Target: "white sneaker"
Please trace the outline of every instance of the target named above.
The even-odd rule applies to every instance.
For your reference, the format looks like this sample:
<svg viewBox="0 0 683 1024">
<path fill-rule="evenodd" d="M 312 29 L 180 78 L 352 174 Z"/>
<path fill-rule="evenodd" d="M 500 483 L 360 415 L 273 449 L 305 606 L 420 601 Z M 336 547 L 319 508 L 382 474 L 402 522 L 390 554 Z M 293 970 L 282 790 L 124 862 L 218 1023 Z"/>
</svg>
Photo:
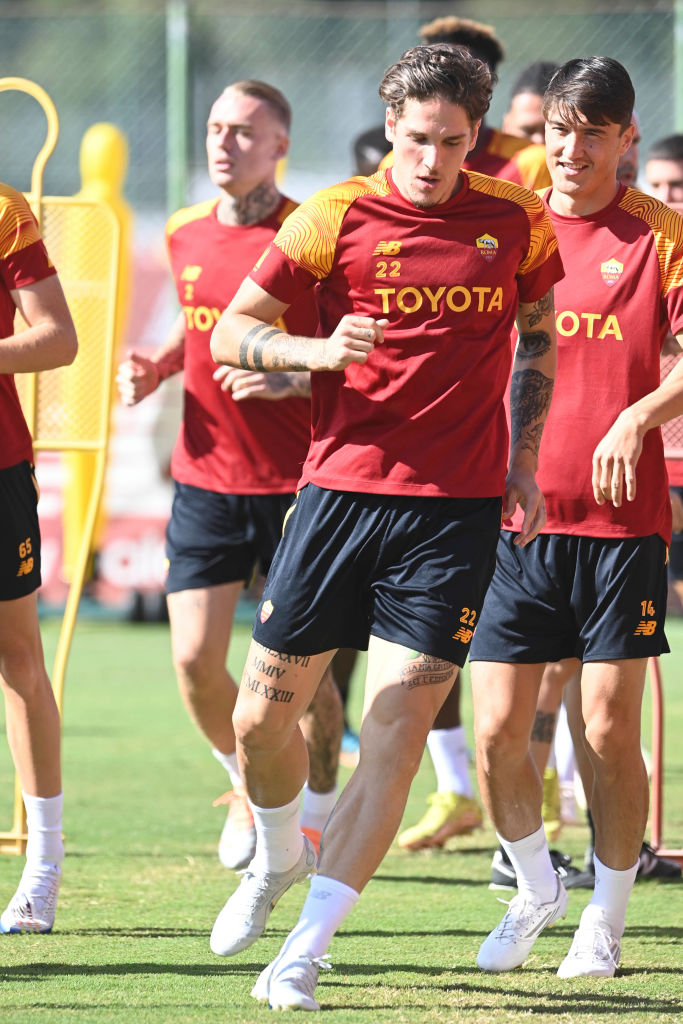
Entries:
<svg viewBox="0 0 683 1024">
<path fill-rule="evenodd" d="M 313 996 L 318 982 L 319 969 L 330 970 L 332 966 L 327 956 L 313 958 L 306 956 L 287 958 L 287 953 L 282 953 L 262 971 L 251 992 L 252 997 L 276 1010 L 299 1009 L 310 1011 L 320 1010 L 320 1006 Z"/>
<path fill-rule="evenodd" d="M 256 848 L 256 833 L 253 816 L 246 792 L 243 788 L 236 788 L 224 794 L 213 802 L 213 807 L 229 803 L 229 809 L 218 845 L 218 856 L 224 867 L 234 870 L 242 869 L 248 866 L 254 856 Z"/>
<path fill-rule="evenodd" d="M 603 914 L 601 908 L 588 904 L 582 914 L 579 927 L 575 933 L 570 950 L 558 969 L 557 976 L 563 978 L 569 978 L 585 976 L 604 977 L 613 977 L 618 966 L 620 955 L 620 941 L 611 934 L 610 927 Z"/>
<path fill-rule="evenodd" d="M 482 944 L 477 957 L 477 964 L 482 970 L 496 972 L 511 970 L 521 966 L 528 955 L 537 937 L 544 928 L 550 927 L 560 918 L 564 918 L 568 903 L 568 894 L 558 877 L 555 899 L 545 903 L 540 903 L 521 894 L 516 895 L 509 903 L 507 911 L 499 925 L 489 934 Z"/>
<path fill-rule="evenodd" d="M 0 933 L 49 933 L 53 928 L 61 879 L 61 869 L 55 868 L 33 870 L 29 872 L 28 867 L 24 870 L 18 889 L 0 918 Z"/>
<path fill-rule="evenodd" d="M 276 903 L 292 885 L 301 882 L 316 872 L 316 855 L 313 845 L 307 837 L 303 836 L 303 849 L 300 858 L 289 871 L 255 873 L 250 866 L 242 873 L 242 879 L 238 888 L 228 900 L 215 921 L 210 940 L 210 949 L 219 956 L 231 956 L 251 946 L 263 933 L 269 916 Z"/>
</svg>

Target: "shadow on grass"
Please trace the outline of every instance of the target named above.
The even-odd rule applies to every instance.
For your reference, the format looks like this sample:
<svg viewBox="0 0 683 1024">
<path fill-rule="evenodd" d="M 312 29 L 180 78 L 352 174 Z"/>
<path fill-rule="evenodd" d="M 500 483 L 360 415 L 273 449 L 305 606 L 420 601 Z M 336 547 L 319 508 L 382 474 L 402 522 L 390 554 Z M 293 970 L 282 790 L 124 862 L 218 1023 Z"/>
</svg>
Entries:
<svg viewBox="0 0 683 1024">
<path fill-rule="evenodd" d="M 373 881 L 379 881 L 403 884 L 407 883 L 412 884 L 425 884 L 430 885 L 434 884 L 443 885 L 476 887 L 481 888 L 484 883 L 479 879 L 451 877 L 445 878 L 441 876 L 433 876 L 421 874 L 415 875 L 391 875 L 378 873 L 373 876 Z"/>
<path fill-rule="evenodd" d="M 174 974 L 186 976 L 211 977 L 226 977 L 232 975 L 248 975 L 256 978 L 263 969 L 263 962 L 238 964 L 230 963 L 185 964 L 142 962 L 105 963 L 101 964 L 79 964 L 58 962 L 52 963 L 6 965 L 0 968 L 0 978 L 6 981 L 25 981 L 33 983 L 52 978 L 66 976 L 160 975 Z"/>
<path fill-rule="evenodd" d="M 615 979 L 582 979 L 594 986 L 594 991 L 578 990 L 567 991 L 561 980 L 557 979 L 558 990 L 531 991 L 507 986 L 501 992 L 499 975 L 492 977 L 490 984 L 477 984 L 454 977 L 452 981 L 435 980 L 429 984 L 409 985 L 412 992 L 440 990 L 446 998 L 450 991 L 472 996 L 472 1002 L 457 1005 L 460 1013 L 492 1010 L 490 997 L 495 996 L 506 1002 L 496 1007 L 497 1013 L 507 1005 L 520 1013 L 537 1013 L 540 1009 L 545 1014 L 565 1017 L 569 1014 L 628 1014 L 637 1011 L 656 1015 L 671 1014 L 679 1005 L 674 996 L 668 1000 L 659 997 L 635 996 L 632 991 L 622 993 L 618 991 L 619 977 L 640 971 L 619 971 Z M 315 996 L 324 1004 L 326 987 L 330 992 L 333 987 L 339 992 L 355 989 L 367 989 L 369 985 L 346 981 L 336 983 L 334 977 L 326 977 Z M 366 1000 L 335 1003 L 334 1010 L 364 1011 L 382 1009 L 384 1006 L 369 1006 Z M 367 965 L 360 967 L 337 963 L 336 969 L 352 977 L 359 974 L 368 975 L 373 969 Z M 412 974 L 435 974 L 435 968 L 398 965 L 391 969 Z M 538 980 L 555 978 L 555 969 L 526 970 Z M 396 990 L 397 1000 L 406 989 L 400 985 L 382 984 L 373 990 L 377 992 Z M 426 1004 L 412 1002 L 403 1006 L 408 1011 L 433 1009 L 433 1002 Z M 482 975 L 478 968 L 453 968 L 453 975 Z M 651 971 L 657 974 L 681 974 L 674 968 Z M 377 966 L 377 972 L 386 976 L 387 965 Z M 389 1008 L 398 1004 L 389 999 Z M 572 979 L 573 984 L 581 979 Z"/>
</svg>

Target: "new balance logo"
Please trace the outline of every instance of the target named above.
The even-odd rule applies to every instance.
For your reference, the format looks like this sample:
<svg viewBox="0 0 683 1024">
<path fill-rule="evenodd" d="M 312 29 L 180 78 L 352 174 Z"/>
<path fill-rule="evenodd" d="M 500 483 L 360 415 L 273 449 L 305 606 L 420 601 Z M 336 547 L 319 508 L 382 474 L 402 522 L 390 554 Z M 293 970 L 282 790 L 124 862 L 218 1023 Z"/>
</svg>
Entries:
<svg viewBox="0 0 683 1024">
<path fill-rule="evenodd" d="M 401 243 L 397 241 L 379 241 L 372 254 L 373 256 L 382 255 L 399 255 L 401 248 Z"/>
<path fill-rule="evenodd" d="M 196 282 L 201 274 L 203 268 L 201 266 L 187 265 L 183 270 L 180 276 L 181 281 Z"/>
<path fill-rule="evenodd" d="M 21 560 L 18 571 L 16 575 L 17 577 L 26 576 L 30 574 L 33 570 L 34 566 L 34 561 L 33 557 Z"/>
<path fill-rule="evenodd" d="M 657 627 L 657 620 L 641 620 L 635 630 L 633 636 L 653 636 Z"/>
<path fill-rule="evenodd" d="M 453 639 L 458 640 L 464 643 L 468 643 L 471 641 L 474 631 L 475 630 L 461 626 L 457 631 L 452 637 Z"/>
</svg>

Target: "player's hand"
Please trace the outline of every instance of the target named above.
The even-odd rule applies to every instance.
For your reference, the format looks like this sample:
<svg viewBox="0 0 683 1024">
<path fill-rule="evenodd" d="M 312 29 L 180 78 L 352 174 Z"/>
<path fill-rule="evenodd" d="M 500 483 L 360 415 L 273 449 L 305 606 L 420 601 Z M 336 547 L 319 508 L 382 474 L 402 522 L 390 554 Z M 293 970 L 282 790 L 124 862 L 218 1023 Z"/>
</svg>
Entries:
<svg viewBox="0 0 683 1024">
<path fill-rule="evenodd" d="M 235 401 L 241 401 L 251 399 L 279 400 L 297 394 L 291 383 L 291 378 L 288 373 L 272 372 L 264 373 L 236 368 L 223 365 L 214 370 L 213 379 L 219 383 L 222 390 L 226 393 L 230 392 Z"/>
<path fill-rule="evenodd" d="M 348 314 L 343 317 L 332 335 L 326 339 L 321 339 L 320 345 L 316 347 L 316 364 L 314 369 L 339 371 L 344 369 L 351 363 L 365 363 L 377 344 L 384 343 L 384 332 L 389 320 Z"/>
<path fill-rule="evenodd" d="M 633 415 L 626 409 L 619 415 L 610 429 L 597 446 L 593 454 L 592 465 L 592 484 L 595 500 L 600 506 L 610 501 L 616 508 L 620 507 L 625 496 L 627 501 L 633 501 L 636 496 L 636 466 L 642 450 L 643 438 Z"/>
<path fill-rule="evenodd" d="M 523 466 L 511 466 L 507 478 L 501 519 L 503 523 L 511 519 L 518 504 L 524 510 L 524 517 L 521 529 L 514 542 L 516 546 L 524 547 L 534 539 L 546 523 L 545 499 L 535 479 L 535 473 L 532 468 Z"/>
<path fill-rule="evenodd" d="M 121 400 L 124 405 L 131 406 L 136 404 L 153 392 L 159 384 L 159 371 L 155 363 L 150 359 L 132 350 L 126 360 L 119 365 L 116 380 Z"/>
</svg>

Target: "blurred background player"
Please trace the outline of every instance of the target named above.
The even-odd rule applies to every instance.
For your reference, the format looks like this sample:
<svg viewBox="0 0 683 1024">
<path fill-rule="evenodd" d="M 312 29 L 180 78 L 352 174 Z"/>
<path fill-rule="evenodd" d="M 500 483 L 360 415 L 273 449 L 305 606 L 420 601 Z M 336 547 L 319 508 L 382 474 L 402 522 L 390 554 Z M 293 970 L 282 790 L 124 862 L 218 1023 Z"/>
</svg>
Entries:
<svg viewBox="0 0 683 1024">
<path fill-rule="evenodd" d="M 475 796 L 470 776 L 470 759 L 461 713 L 461 677 L 460 673 L 438 714 L 427 741 L 427 748 L 432 759 L 436 777 L 436 791 L 428 797 L 428 809 L 418 823 L 402 831 L 397 838 L 400 847 L 411 850 L 442 846 L 449 838 L 470 833 L 482 824 L 483 818 L 481 808 Z M 483 121 L 473 150 L 465 158 L 462 169 L 477 171 L 514 182 L 536 190 L 551 183 L 546 166 L 544 146 L 532 144 L 530 139 L 507 134 L 489 126 Z M 462 46 L 487 65 L 493 76 L 504 55 L 504 49 L 491 27 L 471 20 L 455 17 L 442 17 L 424 25 L 419 32 L 425 44 L 441 43 Z"/>
<path fill-rule="evenodd" d="M 37 608 L 37 591 L 41 582 L 41 545 L 37 509 L 38 489 L 33 470 L 32 441 L 20 406 L 13 374 L 43 371 L 70 364 L 78 353 L 74 326 L 55 270 L 46 251 L 35 220 L 23 195 L 0 183 L 0 418 L 3 442 L 0 451 L 0 513 L 2 517 L 1 545 L 3 574 L 0 592 L 0 681 L 4 694 L 7 736 L 26 810 L 28 836 L 25 865 L 17 891 L 0 918 L 0 933 L 50 932 L 54 924 L 64 852 L 62 837 L 62 796 L 59 713 L 44 663 Z M 17 310 L 28 328 L 15 334 L 14 321 Z"/>
<path fill-rule="evenodd" d="M 507 134 L 524 138 L 533 143 L 544 145 L 545 139 L 545 122 L 542 111 L 543 95 L 552 76 L 560 65 L 551 61 L 539 61 L 531 64 L 522 71 L 513 86 L 510 96 L 510 105 L 502 120 L 502 128 Z"/>
<path fill-rule="evenodd" d="M 172 460 L 174 499 L 167 534 L 168 575 L 166 585 L 173 657 L 181 695 L 194 721 L 212 745 L 214 755 L 227 771 L 233 788 L 222 800 L 231 804 L 219 845 L 219 856 L 225 867 L 241 869 L 253 858 L 256 840 L 253 819 L 237 767 L 232 717 L 238 687 L 225 665 L 236 605 L 256 566 L 266 572 L 276 548 L 310 440 L 310 383 L 307 374 L 262 374 L 217 368 L 208 349 L 212 328 L 240 284 L 296 204 L 278 192 L 275 168 L 288 151 L 291 110 L 283 94 L 266 83 L 250 80 L 233 83 L 215 100 L 208 118 L 206 143 L 209 175 L 220 197 L 176 212 L 168 221 L 166 237 L 172 271 L 181 308 L 166 343 L 150 358 L 133 351 L 119 369 L 117 380 L 123 403 L 133 405 L 152 393 L 169 375 L 184 370 L 184 413 Z M 337 762 L 343 722 L 339 695 L 328 671 L 306 717 L 306 734 L 311 747 L 311 775 L 304 793 L 303 822 L 315 845 L 336 797 Z M 287 312 L 287 325 L 296 332 L 315 333 L 317 318 L 313 302 L 305 299 Z"/>
</svg>

